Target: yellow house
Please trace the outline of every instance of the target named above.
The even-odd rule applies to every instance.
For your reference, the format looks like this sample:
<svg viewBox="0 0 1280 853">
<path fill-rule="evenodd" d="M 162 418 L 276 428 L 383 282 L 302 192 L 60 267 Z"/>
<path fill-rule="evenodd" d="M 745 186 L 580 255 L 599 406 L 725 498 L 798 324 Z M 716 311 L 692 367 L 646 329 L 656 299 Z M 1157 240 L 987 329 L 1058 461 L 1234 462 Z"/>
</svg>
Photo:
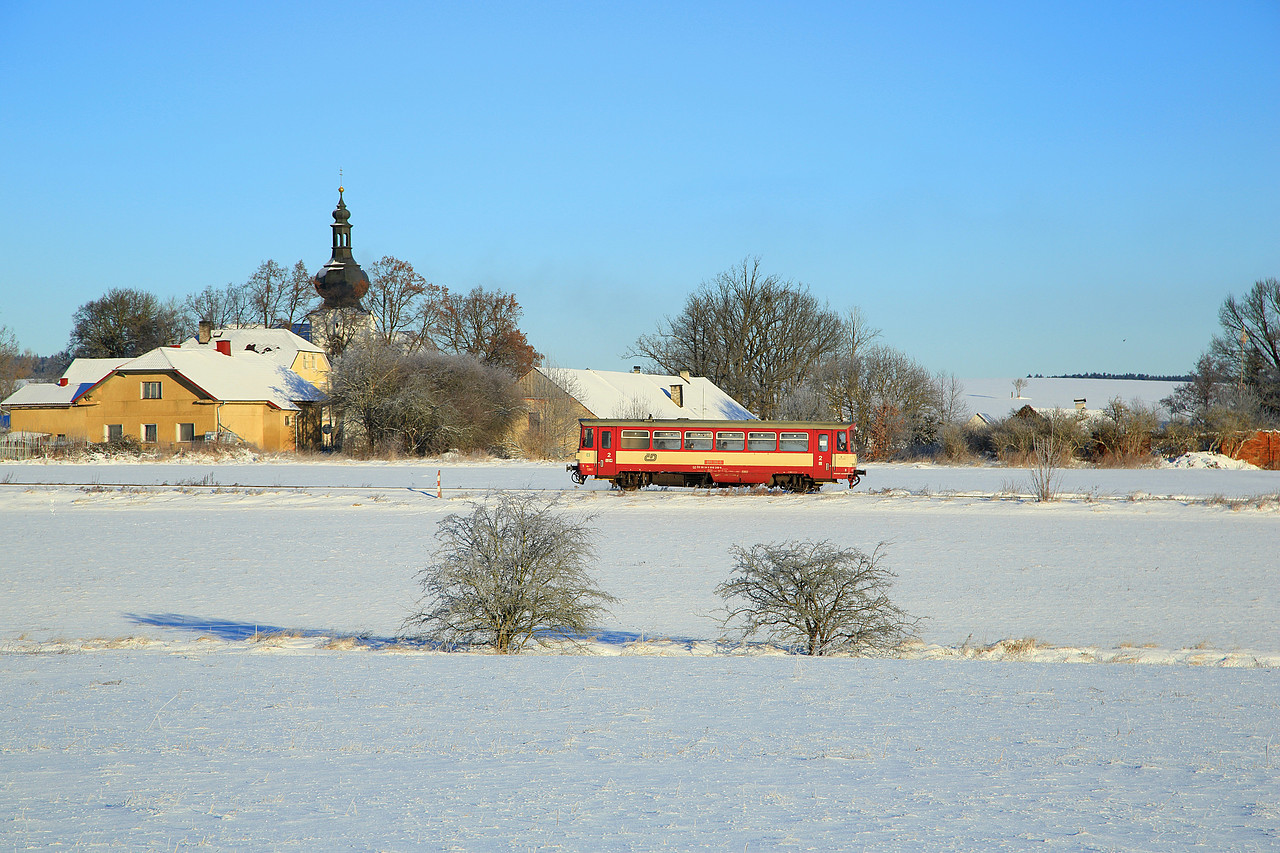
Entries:
<svg viewBox="0 0 1280 853">
<path fill-rule="evenodd" d="M 323 391 L 327 386 L 330 364 L 327 356 L 322 348 L 287 329 L 258 327 L 213 329 L 207 326 L 201 329 L 199 337 L 189 339 L 180 345 L 184 348 L 228 348 L 233 356 L 245 352 L 253 352 L 267 357 L 277 364 L 293 371 Z"/>
<path fill-rule="evenodd" d="M 270 452 L 320 446 L 320 406 L 325 396 L 313 383 L 265 356 L 248 350 L 231 357 L 228 344 L 218 348 L 161 347 L 134 359 L 76 359 L 57 384 L 28 384 L 4 401 L 10 412 L 12 430 L 50 434 L 64 439 L 103 442 L 130 436 L 147 445 L 167 448 L 199 445 L 205 441 L 236 439 Z"/>
</svg>

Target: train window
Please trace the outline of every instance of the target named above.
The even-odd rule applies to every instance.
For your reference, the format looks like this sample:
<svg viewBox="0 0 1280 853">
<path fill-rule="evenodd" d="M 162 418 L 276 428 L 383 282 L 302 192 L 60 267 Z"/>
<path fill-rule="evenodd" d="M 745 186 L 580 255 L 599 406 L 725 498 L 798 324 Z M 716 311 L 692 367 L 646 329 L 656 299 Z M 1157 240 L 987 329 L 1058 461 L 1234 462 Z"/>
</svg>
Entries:
<svg viewBox="0 0 1280 853">
<path fill-rule="evenodd" d="M 770 432 L 748 432 L 747 449 L 753 451 L 775 451 L 777 444 L 777 437 L 776 433 Z"/>
<path fill-rule="evenodd" d="M 818 452 L 827 452 L 829 448 L 829 436 L 826 432 L 818 434 Z"/>
<path fill-rule="evenodd" d="M 681 445 L 681 436 L 679 431 L 655 430 L 653 434 L 653 449 L 658 450 L 679 450 Z"/>
<path fill-rule="evenodd" d="M 646 430 L 632 430 L 622 429 L 621 445 L 621 449 L 649 449 L 649 432 Z"/>
<path fill-rule="evenodd" d="M 780 449 L 785 452 L 806 452 L 809 448 L 809 434 L 805 432 L 784 432 L 780 434 Z"/>
<path fill-rule="evenodd" d="M 836 452 L 846 452 L 848 448 L 848 436 L 847 431 L 843 430 L 836 431 Z"/>
<path fill-rule="evenodd" d="M 602 430 L 600 437 L 600 445 L 602 449 L 611 449 L 611 442 L 612 430 Z"/>
<path fill-rule="evenodd" d="M 686 450 L 697 450 L 705 451 L 713 449 L 712 435 L 712 431 L 698 431 L 690 430 L 685 432 L 684 437 L 684 445 Z"/>
<path fill-rule="evenodd" d="M 744 432 L 716 432 L 715 446 L 716 450 L 723 450 L 728 451 L 744 449 Z"/>
<path fill-rule="evenodd" d="M 594 447 L 594 432 L 593 428 L 587 427 L 583 429 L 582 443 L 581 446 L 585 449 L 590 449 Z"/>
</svg>

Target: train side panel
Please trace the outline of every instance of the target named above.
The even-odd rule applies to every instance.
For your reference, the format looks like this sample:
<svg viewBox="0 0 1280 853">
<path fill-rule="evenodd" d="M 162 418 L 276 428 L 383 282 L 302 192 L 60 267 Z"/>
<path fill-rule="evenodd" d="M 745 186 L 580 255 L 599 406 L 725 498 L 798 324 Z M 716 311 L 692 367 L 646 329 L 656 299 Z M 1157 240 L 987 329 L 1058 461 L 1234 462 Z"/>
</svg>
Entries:
<svg viewBox="0 0 1280 853">
<path fill-rule="evenodd" d="M 606 479 L 623 488 L 637 488 L 648 484 L 693 486 L 723 484 L 760 484 L 807 492 L 823 484 L 847 478 L 852 487 L 864 472 L 857 468 L 857 454 L 852 450 L 853 424 L 788 422 L 582 420 L 580 446 L 574 465 L 568 466 L 576 481 L 584 482 L 587 477 Z"/>
</svg>

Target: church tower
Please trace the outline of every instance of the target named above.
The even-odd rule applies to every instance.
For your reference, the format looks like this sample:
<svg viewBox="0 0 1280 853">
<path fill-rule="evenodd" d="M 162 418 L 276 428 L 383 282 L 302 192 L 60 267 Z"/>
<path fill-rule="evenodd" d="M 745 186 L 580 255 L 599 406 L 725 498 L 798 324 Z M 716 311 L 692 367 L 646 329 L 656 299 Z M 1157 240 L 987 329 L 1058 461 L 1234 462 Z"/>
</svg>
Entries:
<svg viewBox="0 0 1280 853">
<path fill-rule="evenodd" d="M 354 308 L 364 311 L 360 301 L 369 288 L 370 283 L 366 274 L 355 260 L 352 252 L 350 216 L 343 197 L 344 188 L 339 186 L 339 201 L 333 213 L 333 239 L 331 259 L 312 279 L 317 293 L 325 300 L 321 309 Z"/>
<path fill-rule="evenodd" d="M 376 331 L 376 324 L 373 314 L 364 308 L 360 301 L 370 287 L 369 278 L 356 261 L 352 253 L 350 215 L 343 197 L 344 188 L 339 186 L 339 202 L 333 213 L 331 258 L 312 279 L 314 287 L 323 300 L 323 304 L 308 315 L 311 341 L 324 349 L 331 359 L 340 354 L 353 342 L 373 335 Z"/>
</svg>

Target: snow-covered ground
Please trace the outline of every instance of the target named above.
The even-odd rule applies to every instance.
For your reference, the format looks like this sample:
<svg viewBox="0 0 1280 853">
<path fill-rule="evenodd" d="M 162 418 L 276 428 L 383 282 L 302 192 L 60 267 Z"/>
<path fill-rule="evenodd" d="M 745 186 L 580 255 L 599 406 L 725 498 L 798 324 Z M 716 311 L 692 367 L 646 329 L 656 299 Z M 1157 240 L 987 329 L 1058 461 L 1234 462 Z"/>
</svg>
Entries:
<svg viewBox="0 0 1280 853">
<path fill-rule="evenodd" d="M 653 489 L 627 495 L 569 484 L 562 466 L 528 463 L 320 464 L 205 463 L 189 464 L 0 464 L 0 849 L 100 849 L 663 850 L 876 849 L 1263 850 L 1280 848 L 1280 557 L 1280 473 L 1195 467 L 1063 471 L 1067 500 L 1039 505 L 1026 497 L 1026 470 L 877 464 L 857 490 L 829 487 L 816 496 Z M 430 652 L 397 636 L 416 595 L 413 574 L 429 557 L 436 521 L 496 488 L 565 489 L 563 507 L 595 516 L 601 587 L 621 599 L 593 642 L 575 652 L 501 657 Z M 867 548 L 886 541 L 897 603 L 925 620 L 920 644 L 893 661 L 739 653 L 716 643 L 714 586 L 728 575 L 730 544 L 817 537 Z"/>
</svg>

